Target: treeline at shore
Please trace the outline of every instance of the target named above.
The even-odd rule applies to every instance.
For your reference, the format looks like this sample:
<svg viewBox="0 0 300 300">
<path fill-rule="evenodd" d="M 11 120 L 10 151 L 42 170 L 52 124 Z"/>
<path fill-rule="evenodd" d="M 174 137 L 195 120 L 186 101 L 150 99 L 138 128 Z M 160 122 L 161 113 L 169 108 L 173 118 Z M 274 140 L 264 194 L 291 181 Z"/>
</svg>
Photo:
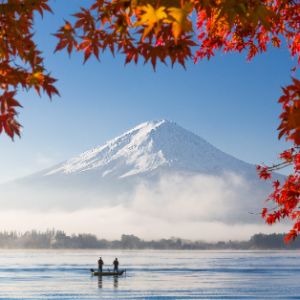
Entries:
<svg viewBox="0 0 300 300">
<path fill-rule="evenodd" d="M 194 241 L 172 237 L 169 239 L 164 239 L 148 241 L 144 241 L 136 236 L 123 234 L 120 240 L 109 241 L 104 239 L 98 239 L 96 235 L 86 233 L 78 234 L 74 234 L 67 236 L 65 231 L 52 229 L 44 232 L 34 230 L 23 233 L 14 231 L 8 232 L 0 232 L 0 248 L 3 249 L 134 249 L 173 250 L 252 250 L 265 250 L 280 249 L 287 250 L 300 249 L 300 239 L 293 240 L 288 244 L 284 242 L 285 234 L 255 234 L 247 241 L 219 241 L 215 243 L 210 243 L 203 241 Z"/>
</svg>

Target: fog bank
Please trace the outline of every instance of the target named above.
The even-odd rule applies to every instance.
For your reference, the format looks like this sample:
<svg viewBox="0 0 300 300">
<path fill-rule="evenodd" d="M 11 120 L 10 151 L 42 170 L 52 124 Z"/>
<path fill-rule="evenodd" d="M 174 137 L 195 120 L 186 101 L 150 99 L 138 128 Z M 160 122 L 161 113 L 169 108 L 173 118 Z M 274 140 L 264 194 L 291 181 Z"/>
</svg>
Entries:
<svg viewBox="0 0 300 300">
<path fill-rule="evenodd" d="M 197 174 L 190 174 L 182 175 L 176 174 L 160 177 L 158 181 L 144 180 L 139 180 L 133 189 L 110 195 L 114 202 L 99 193 L 98 198 L 89 199 L 88 194 L 80 198 L 67 197 L 67 201 L 71 207 L 73 200 L 81 203 L 77 209 L 66 210 L 67 204 L 56 198 L 53 206 L 50 210 L 51 202 L 39 193 L 40 200 L 38 206 L 27 205 L 28 209 L 20 208 L 1 209 L 0 215 L 2 230 L 29 230 L 33 229 L 42 230 L 53 228 L 65 230 L 68 234 L 77 233 L 92 233 L 109 240 L 120 238 L 121 234 L 133 234 L 147 240 L 152 239 L 168 238 L 172 236 L 180 237 L 185 239 L 214 241 L 223 240 L 245 240 L 257 233 L 278 233 L 287 232 L 291 226 L 286 223 L 270 227 L 263 222 L 261 215 L 249 214 L 249 212 L 259 213 L 265 205 L 264 201 L 271 190 L 266 186 L 259 186 L 256 181 L 233 173 L 225 172 L 221 176 Z M 43 210 L 43 205 L 47 206 L 47 210 Z M 65 190 L 64 200 L 67 194 Z"/>
</svg>

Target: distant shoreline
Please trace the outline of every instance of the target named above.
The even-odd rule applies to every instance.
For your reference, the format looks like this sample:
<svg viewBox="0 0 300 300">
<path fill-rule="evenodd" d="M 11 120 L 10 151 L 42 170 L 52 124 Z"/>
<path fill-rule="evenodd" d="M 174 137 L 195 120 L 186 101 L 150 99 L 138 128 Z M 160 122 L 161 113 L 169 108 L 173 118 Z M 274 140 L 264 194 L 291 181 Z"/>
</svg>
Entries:
<svg viewBox="0 0 300 300">
<path fill-rule="evenodd" d="M 38 232 L 34 230 L 23 233 L 11 232 L 0 232 L 0 250 L 11 250 L 15 249 L 24 250 L 28 249 L 31 250 L 103 250 L 156 250 L 160 251 L 165 250 L 171 250 L 180 251 L 187 250 L 191 251 L 220 250 L 236 251 L 247 250 L 251 251 L 258 250 L 295 250 L 300 249 L 300 239 L 293 240 L 288 244 L 284 242 L 285 234 L 255 234 L 247 241 L 219 241 L 214 243 L 210 243 L 203 241 L 194 241 L 172 237 L 168 239 L 145 241 L 133 235 L 129 235 L 123 234 L 120 240 L 109 241 L 104 239 L 98 239 L 95 235 L 86 233 L 75 235 L 67 236 L 64 231 L 51 229 L 44 232 Z"/>
</svg>

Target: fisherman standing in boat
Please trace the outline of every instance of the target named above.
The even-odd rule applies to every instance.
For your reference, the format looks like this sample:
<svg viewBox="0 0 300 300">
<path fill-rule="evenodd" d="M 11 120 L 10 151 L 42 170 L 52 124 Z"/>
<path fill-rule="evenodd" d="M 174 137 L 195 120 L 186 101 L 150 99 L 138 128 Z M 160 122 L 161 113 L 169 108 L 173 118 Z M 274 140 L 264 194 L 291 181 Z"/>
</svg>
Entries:
<svg viewBox="0 0 300 300">
<path fill-rule="evenodd" d="M 104 264 L 104 263 L 101 257 L 100 257 L 98 261 L 98 272 L 101 273 L 102 273 L 102 267 Z"/>
<path fill-rule="evenodd" d="M 114 272 L 118 272 L 118 267 L 119 263 L 117 258 L 116 258 L 113 263 L 114 267 Z"/>
</svg>

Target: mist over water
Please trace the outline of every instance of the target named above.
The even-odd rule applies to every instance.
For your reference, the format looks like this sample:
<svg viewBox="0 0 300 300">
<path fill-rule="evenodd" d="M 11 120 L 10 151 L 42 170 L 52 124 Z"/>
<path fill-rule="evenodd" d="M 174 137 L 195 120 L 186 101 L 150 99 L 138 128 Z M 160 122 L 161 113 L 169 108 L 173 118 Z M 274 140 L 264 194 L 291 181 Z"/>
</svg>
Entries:
<svg viewBox="0 0 300 300">
<path fill-rule="evenodd" d="M 167 239 L 173 236 L 185 239 L 196 240 L 204 240 L 209 242 L 235 240 L 248 240 L 253 235 L 261 232 L 268 234 L 276 232 L 281 233 L 288 232 L 292 225 L 287 224 L 281 224 L 271 227 L 264 224 L 260 225 L 254 224 L 238 224 L 232 225 L 219 222 L 191 222 L 185 221 L 177 222 L 170 222 L 134 213 L 122 207 L 115 207 L 113 208 L 107 208 L 68 213 L 57 212 L 44 214 L 40 213 L 30 213 L 22 211 L 18 212 L 14 211 L 4 212 L 0 212 L 0 216 L 3 229 L 20 231 L 23 233 L 32 229 L 43 230 L 50 228 L 63 229 L 69 236 L 73 233 L 91 233 L 97 235 L 98 238 L 103 238 L 109 240 L 120 239 L 122 234 L 134 234 L 142 239 L 147 240 L 166 238 Z M 22 220 L 23 226 L 21 227 L 18 222 L 14 222 L 14 220 Z"/>
<path fill-rule="evenodd" d="M 266 206 L 272 207 L 272 203 L 267 204 L 263 201 L 268 195 L 268 188 L 255 189 L 256 185 L 249 178 L 225 171 L 222 176 L 198 174 L 190 174 L 182 175 L 174 173 L 167 176 L 161 176 L 154 180 L 139 179 L 127 192 L 113 192 L 108 196 L 100 191 L 97 197 L 88 193 L 77 194 L 67 188 L 63 191 L 52 194 L 46 190 L 34 191 L 30 194 L 20 192 L 16 201 L 10 201 L 3 193 L 0 200 L 2 208 L 0 214 L 2 230 L 9 230 L 24 231 L 33 229 L 42 230 L 53 228 L 65 230 L 69 234 L 82 232 L 95 234 L 100 238 L 111 239 L 119 239 L 122 234 L 133 234 L 143 239 L 153 239 L 168 238 L 174 236 L 186 239 L 214 241 L 225 240 L 247 240 L 256 233 L 280 233 L 287 232 L 291 225 L 286 222 L 269 228 L 261 219 L 261 215 L 249 214 L 249 212 L 258 213 Z"/>
</svg>

